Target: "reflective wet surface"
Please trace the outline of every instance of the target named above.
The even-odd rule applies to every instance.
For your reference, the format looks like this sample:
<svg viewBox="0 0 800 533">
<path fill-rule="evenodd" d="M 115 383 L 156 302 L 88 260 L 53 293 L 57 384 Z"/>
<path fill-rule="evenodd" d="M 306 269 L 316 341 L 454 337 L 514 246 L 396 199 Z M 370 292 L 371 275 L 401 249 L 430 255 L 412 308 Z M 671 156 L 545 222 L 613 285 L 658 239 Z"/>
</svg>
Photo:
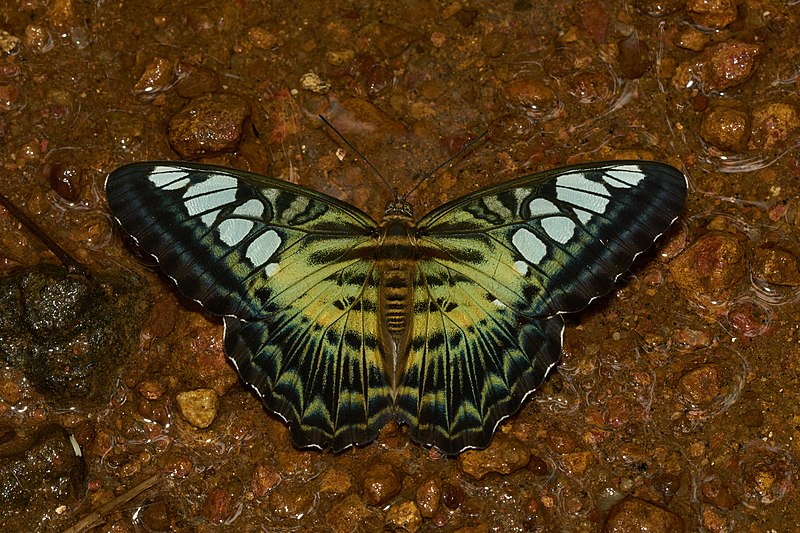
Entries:
<svg viewBox="0 0 800 533">
<path fill-rule="evenodd" d="M 799 155 L 800 12 L 791 1 L 736 5 L 731 2 L 555 2 L 545 8 L 525 0 L 496 6 L 482 3 L 225 2 L 221 3 L 23 1 L 0 6 L 0 142 L 3 152 L 1 191 L 94 274 L 89 282 L 39 264 L 59 262 L 5 210 L 0 208 L 0 351 L 0 470 L 13 473 L 1 491 L 0 529 L 62 531 L 95 512 L 104 531 L 240 530 L 399 531 L 793 531 L 800 523 L 796 483 L 800 450 L 800 320 Z M 189 158 L 251 170 L 308 186 L 355 204 L 378 218 L 393 193 L 316 118 L 320 112 L 402 192 L 486 129 L 490 134 L 471 151 L 426 181 L 411 197 L 417 215 L 477 188 L 555 166 L 594 160 L 640 158 L 669 162 L 685 172 L 691 185 L 685 214 L 605 297 L 568 321 L 562 365 L 516 415 L 501 424 L 490 448 L 449 458 L 410 443 L 404 427 L 388 426 L 373 444 L 338 454 L 294 449 L 285 427 L 242 386 L 222 350 L 222 323 L 176 292 L 113 226 L 102 191 L 106 174 L 126 162 Z M 27 363 L 23 353 L 36 353 L 40 364 Z"/>
</svg>

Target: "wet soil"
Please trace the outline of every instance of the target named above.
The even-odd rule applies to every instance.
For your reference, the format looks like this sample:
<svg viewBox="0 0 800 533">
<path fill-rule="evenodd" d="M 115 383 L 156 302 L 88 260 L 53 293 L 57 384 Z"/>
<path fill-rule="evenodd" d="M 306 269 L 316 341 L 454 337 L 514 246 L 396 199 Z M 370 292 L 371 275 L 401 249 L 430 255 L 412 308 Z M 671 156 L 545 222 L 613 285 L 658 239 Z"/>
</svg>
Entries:
<svg viewBox="0 0 800 533">
<path fill-rule="evenodd" d="M 0 0 L 0 190 L 94 274 L 83 284 L 64 270 L 40 268 L 57 260 L 5 210 L 0 208 L 0 317 L 3 321 L 0 380 L 0 530 L 60 531 L 72 526 L 113 531 L 376 531 L 792 531 L 800 529 L 797 477 L 800 454 L 800 117 L 800 12 L 794 1 L 570 2 L 430 2 L 76 2 L 72 0 Z M 125 162 L 190 158 L 247 169 L 299 183 L 358 205 L 377 217 L 393 193 L 322 124 L 316 114 L 323 113 L 402 192 L 486 129 L 486 139 L 428 180 L 411 196 L 418 214 L 477 188 L 566 163 L 634 157 L 666 161 L 686 171 L 691 189 L 683 217 L 607 296 L 568 321 L 562 365 L 518 413 L 500 426 L 490 448 L 450 458 L 410 443 L 404 428 L 390 424 L 373 444 L 338 454 L 294 449 L 285 427 L 244 388 L 223 354 L 221 322 L 184 298 L 125 242 L 106 210 L 103 185 L 106 174 Z"/>
</svg>

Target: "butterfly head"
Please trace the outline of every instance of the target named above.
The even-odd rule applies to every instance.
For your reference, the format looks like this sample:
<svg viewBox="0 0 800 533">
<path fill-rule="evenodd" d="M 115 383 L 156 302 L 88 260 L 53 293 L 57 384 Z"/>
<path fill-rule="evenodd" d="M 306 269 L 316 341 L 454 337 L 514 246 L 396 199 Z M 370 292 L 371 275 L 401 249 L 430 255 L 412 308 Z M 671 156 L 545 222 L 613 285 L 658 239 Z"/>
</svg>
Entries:
<svg viewBox="0 0 800 533">
<path fill-rule="evenodd" d="M 413 210 L 411 205 L 401 198 L 397 198 L 388 204 L 384 213 L 386 217 L 392 216 L 406 218 L 412 218 L 413 214 Z"/>
</svg>

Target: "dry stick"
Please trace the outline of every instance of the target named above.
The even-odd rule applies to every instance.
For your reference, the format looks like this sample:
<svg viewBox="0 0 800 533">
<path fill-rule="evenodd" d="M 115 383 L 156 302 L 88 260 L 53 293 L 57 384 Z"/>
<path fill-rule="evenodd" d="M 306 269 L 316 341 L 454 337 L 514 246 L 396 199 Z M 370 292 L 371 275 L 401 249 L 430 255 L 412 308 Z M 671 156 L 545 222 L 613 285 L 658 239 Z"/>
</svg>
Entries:
<svg viewBox="0 0 800 533">
<path fill-rule="evenodd" d="M 2 194 L 0 192 L 0 204 L 10 213 L 30 232 L 49 248 L 52 253 L 60 260 L 70 273 L 75 273 L 80 274 L 87 278 L 91 277 L 89 271 L 86 267 L 60 246 L 52 239 L 23 211 Z"/>
<path fill-rule="evenodd" d="M 156 484 L 160 476 L 156 474 L 135 486 L 124 493 L 93 511 L 71 527 L 65 530 L 63 533 L 82 533 L 105 523 L 105 517 L 113 512 Z"/>
</svg>

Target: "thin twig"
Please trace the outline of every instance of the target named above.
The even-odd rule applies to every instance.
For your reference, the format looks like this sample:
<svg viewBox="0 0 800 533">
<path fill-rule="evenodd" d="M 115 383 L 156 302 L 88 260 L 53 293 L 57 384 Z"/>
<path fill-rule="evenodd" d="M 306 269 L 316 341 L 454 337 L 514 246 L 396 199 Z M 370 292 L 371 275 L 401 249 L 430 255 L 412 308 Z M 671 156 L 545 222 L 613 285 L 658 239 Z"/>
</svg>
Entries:
<svg viewBox="0 0 800 533">
<path fill-rule="evenodd" d="M 0 204 L 14 216 L 25 228 L 39 239 L 62 263 L 67 268 L 70 273 L 75 273 L 80 274 L 87 278 L 90 278 L 90 271 L 81 263 L 60 246 L 43 231 L 28 215 L 13 203 L 4 195 L 0 193 Z"/>
<path fill-rule="evenodd" d="M 160 475 L 156 474 L 135 486 L 124 493 L 93 511 L 71 527 L 65 530 L 64 533 L 82 533 L 105 523 L 104 517 L 114 512 L 124 505 L 132 500 L 142 493 L 156 484 L 159 479 Z"/>
</svg>

